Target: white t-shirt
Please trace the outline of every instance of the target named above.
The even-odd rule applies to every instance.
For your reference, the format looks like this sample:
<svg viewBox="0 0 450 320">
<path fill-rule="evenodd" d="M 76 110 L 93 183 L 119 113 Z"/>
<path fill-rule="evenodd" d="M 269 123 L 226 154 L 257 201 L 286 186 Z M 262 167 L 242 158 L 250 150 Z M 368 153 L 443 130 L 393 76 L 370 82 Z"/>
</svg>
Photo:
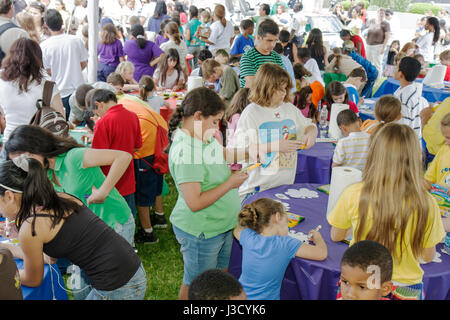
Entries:
<svg viewBox="0 0 450 320">
<path fill-rule="evenodd" d="M 159 114 L 160 114 L 160 107 L 165 105 L 165 103 L 164 99 L 160 96 L 152 96 L 147 99 L 147 103 L 153 110 Z"/>
<path fill-rule="evenodd" d="M 249 104 L 242 112 L 238 122 L 231 146 L 241 148 L 246 147 L 251 143 L 259 143 L 264 144 L 269 142 L 280 141 L 281 139 L 300 140 L 304 137 L 304 132 L 307 126 L 313 125 L 311 119 L 304 117 L 300 110 L 290 103 L 283 103 L 279 107 L 275 108 L 263 107 L 253 103 Z M 266 154 L 264 165 L 269 164 L 264 168 L 261 166 L 253 170 L 249 171 L 249 178 L 243 183 L 239 189 L 239 193 L 242 199 L 249 193 L 253 192 L 258 185 L 261 191 L 286 184 L 292 184 L 295 178 L 297 163 L 297 152 L 285 153 L 274 152 Z"/>
<path fill-rule="evenodd" d="M 157 68 L 154 73 L 154 78 L 157 79 L 158 86 L 161 87 L 168 89 L 172 89 L 176 84 L 177 86 L 177 78 L 178 72 L 176 69 L 170 76 L 166 74 L 165 84 L 161 82 L 161 72 L 160 68 Z M 184 81 L 184 75 L 182 71 L 178 79 Z"/>
<path fill-rule="evenodd" d="M 51 37 L 40 44 L 43 55 L 43 64 L 45 69 L 51 69 L 51 79 L 56 82 L 62 98 L 66 97 L 73 93 L 80 85 L 85 83 L 82 73 L 80 63 L 88 60 L 88 53 L 82 40 L 73 35 L 66 34 L 62 34 Z"/>
<path fill-rule="evenodd" d="M 34 80 L 28 87 L 28 91 L 26 92 L 19 93 L 17 82 L 3 81 L 5 80 L 0 79 L 0 105 L 4 113 L 6 121 L 6 127 L 4 133 L 3 141 L 6 142 L 13 130 L 19 126 L 28 124 L 37 110 L 36 105 L 36 101 L 42 98 L 45 79 L 50 80 L 47 74 L 39 85 Z M 52 98 L 59 93 L 55 85 L 52 95 Z"/>
<path fill-rule="evenodd" d="M 342 138 L 337 142 L 333 157 L 333 162 L 342 166 L 349 166 L 357 169 L 363 171 L 367 160 L 369 145 L 370 135 L 365 132 L 352 132 L 346 137 Z"/>
<path fill-rule="evenodd" d="M 346 28 L 356 34 L 360 35 L 361 31 L 361 30 L 363 23 L 362 19 L 358 19 L 360 18 L 356 19 L 352 19 L 349 24 L 348 24 Z M 357 31 L 358 29 L 359 31 L 359 32 Z"/>
<path fill-rule="evenodd" d="M 210 36 L 208 40 L 215 44 L 209 45 L 209 49 L 214 56 L 218 49 L 224 49 L 229 53 L 231 46 L 230 41 L 234 36 L 234 30 L 233 26 L 230 21 L 226 21 L 226 27 L 225 28 L 219 20 L 210 25 L 211 31 Z"/>
<path fill-rule="evenodd" d="M 305 27 L 307 23 L 307 19 L 306 18 L 303 14 L 302 12 L 298 12 L 296 13 L 295 13 L 293 18 L 291 22 L 291 30 L 295 30 L 295 36 L 302 36 L 305 31 Z"/>
<path fill-rule="evenodd" d="M 186 45 L 185 41 L 181 40 L 180 44 L 178 46 L 173 40 L 169 40 L 160 45 L 160 49 L 164 51 L 165 55 L 166 54 L 170 48 L 176 49 L 179 55 L 180 61 L 181 66 L 183 70 L 186 68 L 186 57 L 188 53 L 187 45 Z"/>
<path fill-rule="evenodd" d="M 433 45 L 432 45 L 434 34 L 434 32 L 428 32 L 428 33 L 418 39 L 417 39 L 416 43 L 418 47 L 418 53 L 423 55 L 424 59 L 426 62 L 430 62 L 434 60 L 433 49 Z"/>
<path fill-rule="evenodd" d="M 318 81 L 324 86 L 325 84 L 323 78 L 322 78 L 320 70 L 317 63 L 315 59 L 311 58 L 304 64 L 304 67 L 312 74 L 311 79 L 312 77 L 312 82 L 317 81 Z"/>
</svg>

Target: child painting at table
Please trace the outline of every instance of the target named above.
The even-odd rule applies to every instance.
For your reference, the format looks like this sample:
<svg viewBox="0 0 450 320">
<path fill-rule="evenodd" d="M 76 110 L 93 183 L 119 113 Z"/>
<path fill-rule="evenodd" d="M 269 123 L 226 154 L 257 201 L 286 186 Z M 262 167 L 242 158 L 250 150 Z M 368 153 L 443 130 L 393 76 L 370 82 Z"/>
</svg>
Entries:
<svg viewBox="0 0 450 320">
<path fill-rule="evenodd" d="M 363 122 L 361 126 L 361 130 L 369 134 L 375 134 L 377 130 L 381 129 L 385 124 L 393 122 L 398 122 L 402 118 L 401 109 L 401 104 L 400 100 L 396 97 L 392 95 L 385 95 L 378 99 L 375 105 L 374 111 L 375 115 L 375 120 L 368 119 Z"/>
<path fill-rule="evenodd" d="M 399 63 L 395 71 L 395 79 L 400 82 L 400 87 L 393 94 L 402 102 L 402 116 L 401 123 L 410 126 L 416 134 L 419 140 L 422 138 L 420 113 L 422 109 L 428 106 L 428 102 L 422 96 L 422 84 L 414 82 L 418 75 L 421 69 L 421 64 L 417 59 L 410 57 L 404 57 Z"/>
<path fill-rule="evenodd" d="M 30 287 L 38 287 L 43 280 L 44 264 L 54 263 L 52 257 L 65 258 L 78 266 L 89 278 L 89 284 L 84 288 L 87 292 L 86 300 L 143 300 L 146 289 L 146 274 L 139 257 L 128 242 L 95 214 L 77 197 L 65 192 L 56 192 L 41 162 L 23 154 L 0 164 L 0 212 L 15 223 L 20 246 L 0 243 L 0 247 L 8 248 L 15 258 L 24 260 L 24 268 L 18 271 L 22 285 Z"/>
<path fill-rule="evenodd" d="M 11 251 L 6 248 L 0 247 L 0 283 L 2 284 L 0 287 L 0 300 L 23 300 L 23 297 L 19 273 L 18 269 Z M 1 231 L 0 235 L 4 235 Z"/>
<path fill-rule="evenodd" d="M 239 224 L 232 232 L 242 247 L 242 271 L 239 281 L 245 290 L 248 300 L 280 300 L 280 291 L 283 278 L 290 260 L 296 257 L 319 261 L 327 259 L 327 246 L 320 233 L 315 230 L 310 230 L 312 245 L 288 236 L 288 217 L 283 206 L 280 202 L 267 198 L 260 198 L 249 204 L 245 205 L 239 213 Z"/>
<path fill-rule="evenodd" d="M 154 80 L 157 85 L 157 90 L 171 89 L 175 91 L 179 90 L 184 88 L 185 80 L 183 71 L 180 62 L 180 58 L 177 50 L 172 48 L 167 50 L 162 61 L 158 66 L 153 76 Z"/>
<path fill-rule="evenodd" d="M 140 89 L 136 80 L 134 80 L 134 64 L 129 61 L 124 61 L 120 63 L 119 64 L 115 71 L 121 75 L 125 82 L 123 89 L 124 92 L 128 92 Z"/>
<path fill-rule="evenodd" d="M 350 100 L 348 91 L 342 83 L 338 81 L 333 81 L 328 84 L 326 91 L 326 100 L 325 104 L 326 104 L 328 111 L 328 122 L 331 114 L 331 108 L 333 103 L 345 104 L 349 104 L 349 109 L 353 111 L 357 114 L 359 113 L 358 108 L 354 102 Z"/>
<path fill-rule="evenodd" d="M 444 81 L 450 81 L 450 50 L 446 50 L 442 52 L 441 52 L 440 56 L 439 54 L 440 63 L 445 66 L 446 66 L 446 73 L 444 79 Z"/>
<path fill-rule="evenodd" d="M 397 286 L 393 293 L 394 297 L 398 299 L 423 299 L 423 276 L 424 272 L 420 265 L 420 258 L 429 263 L 435 256 L 436 246 L 445 235 L 438 204 L 427 191 L 423 179 L 421 152 L 419 142 L 413 130 L 408 126 L 395 123 L 389 123 L 376 133 L 369 147 L 369 151 L 361 182 L 353 184 L 345 189 L 327 218 L 331 226 L 331 240 L 336 241 L 341 241 L 345 239 L 348 231 L 352 229 L 352 239 L 350 245 L 362 240 L 372 240 L 385 246 L 392 255 L 394 263 L 392 281 Z"/>
<path fill-rule="evenodd" d="M 347 80 L 342 83 L 348 91 L 349 99 L 351 101 L 359 107 L 364 103 L 364 98 L 359 96 L 359 90 L 364 87 L 364 86 L 367 81 L 366 71 L 362 68 L 357 68 L 352 70 L 348 76 Z"/>
<path fill-rule="evenodd" d="M 141 100 L 146 101 L 149 106 L 156 112 L 160 115 L 160 109 L 163 105 L 169 107 L 169 105 L 161 96 L 155 95 L 156 89 L 155 83 L 151 77 L 143 75 L 139 82 L 139 96 Z"/>
<path fill-rule="evenodd" d="M 316 106 L 313 104 L 312 99 L 313 92 L 312 88 L 308 85 L 302 88 L 297 92 L 296 91 L 295 97 L 293 103 L 302 113 L 304 117 L 311 119 L 313 123 L 317 123 L 319 120 L 319 113 Z"/>
<path fill-rule="evenodd" d="M 119 73 L 113 72 L 109 74 L 106 80 L 107 83 L 112 86 L 115 90 L 116 96 L 120 96 L 124 94 L 123 89 L 124 91 L 125 82 L 123 78 Z"/>
<path fill-rule="evenodd" d="M 271 63 L 265 63 L 257 71 L 255 79 L 256 83 L 250 88 L 249 99 L 250 103 L 241 114 L 233 139 L 233 147 L 247 147 L 250 143 L 262 145 L 259 152 L 263 165 L 249 172 L 249 179 L 238 189 L 242 200 L 256 192 L 258 188 L 262 191 L 267 189 L 294 182 L 297 164 L 297 150 L 303 147 L 307 149 L 314 145 L 318 134 L 317 127 L 313 124 L 312 120 L 305 117 L 300 110 L 291 103 L 290 93 L 292 86 L 291 78 L 287 72 L 279 66 Z"/>
<path fill-rule="evenodd" d="M 248 149 L 241 152 L 221 146 L 214 136 L 224 115 L 225 105 L 217 93 L 203 86 L 189 91 L 182 103 L 175 111 L 169 123 L 169 166 L 178 194 L 178 198 L 170 218 L 176 238 L 181 245 L 180 250 L 183 256 L 184 270 L 183 280 L 179 294 L 179 299 L 187 299 L 190 284 L 197 275 L 208 269 L 227 269 L 231 253 L 232 237 L 232 229 L 237 225 L 237 216 L 240 209 L 240 203 L 237 189 L 248 177 L 246 171 L 232 174 L 227 164 L 240 161 L 239 155 L 250 162 Z"/>
<path fill-rule="evenodd" d="M 448 190 L 450 190 L 450 113 L 447 113 L 441 121 L 441 132 L 445 139 L 445 143 L 441 147 L 433 160 L 429 166 L 425 174 L 425 179 L 427 184 L 427 188 L 431 190 L 431 184 L 436 184 L 440 185 L 444 187 Z M 447 216 L 443 216 L 443 219 L 442 219 L 444 226 L 446 232 L 450 232 L 450 215 L 447 214 Z M 446 210 L 448 213 L 448 206 Z"/>
<path fill-rule="evenodd" d="M 387 296 L 392 292 L 393 288 L 392 280 L 393 261 L 392 257 L 388 249 L 381 244 L 374 241 L 363 240 L 354 244 L 345 251 L 341 261 L 341 273 L 338 288 L 337 300 L 390 300 Z"/>
<path fill-rule="evenodd" d="M 386 77 L 393 77 L 395 68 L 394 62 L 395 56 L 399 53 L 400 49 L 400 44 L 399 40 L 394 40 L 389 47 L 388 55 L 385 69 L 383 75 Z"/>
<path fill-rule="evenodd" d="M 349 109 L 345 109 L 338 113 L 336 120 L 339 127 L 345 137 L 338 140 L 333 157 L 332 167 L 343 166 L 347 166 L 355 168 L 362 171 L 364 168 L 367 160 L 367 156 L 369 145 L 370 136 L 368 133 L 361 131 L 360 127 L 361 121 L 358 117 L 355 112 Z"/>
<path fill-rule="evenodd" d="M 421 54 L 416 54 L 412 57 L 414 58 L 420 62 L 421 68 L 419 73 L 417 77 L 418 78 L 423 78 L 426 76 L 429 69 L 429 68 L 426 67 L 424 56 Z"/>
</svg>

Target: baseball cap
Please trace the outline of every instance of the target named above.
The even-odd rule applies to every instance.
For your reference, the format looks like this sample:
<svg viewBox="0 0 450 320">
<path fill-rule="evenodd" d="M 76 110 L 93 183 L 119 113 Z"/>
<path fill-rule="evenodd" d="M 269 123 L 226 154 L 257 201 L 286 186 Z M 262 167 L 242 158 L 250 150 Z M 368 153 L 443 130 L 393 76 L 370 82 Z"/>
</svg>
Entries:
<svg viewBox="0 0 450 320">
<path fill-rule="evenodd" d="M 343 49 L 349 51 L 353 51 L 355 47 L 354 48 L 354 44 L 351 40 L 348 40 L 344 41 L 343 45 Z"/>
</svg>

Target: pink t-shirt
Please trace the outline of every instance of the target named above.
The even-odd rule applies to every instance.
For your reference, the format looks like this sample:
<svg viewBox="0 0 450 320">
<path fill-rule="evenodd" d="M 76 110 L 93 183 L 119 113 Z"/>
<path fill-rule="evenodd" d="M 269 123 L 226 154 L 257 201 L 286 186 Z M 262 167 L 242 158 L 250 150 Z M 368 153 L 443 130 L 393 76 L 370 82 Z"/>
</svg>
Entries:
<svg viewBox="0 0 450 320">
<path fill-rule="evenodd" d="M 308 118 L 309 111 L 310 109 L 310 105 L 309 105 L 303 109 L 300 109 L 300 110 L 305 117 Z"/>
</svg>

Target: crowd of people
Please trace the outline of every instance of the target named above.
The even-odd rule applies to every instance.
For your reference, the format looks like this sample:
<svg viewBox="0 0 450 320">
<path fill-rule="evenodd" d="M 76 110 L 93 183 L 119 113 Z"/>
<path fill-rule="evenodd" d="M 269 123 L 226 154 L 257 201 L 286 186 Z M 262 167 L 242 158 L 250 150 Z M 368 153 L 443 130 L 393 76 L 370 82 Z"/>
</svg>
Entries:
<svg viewBox="0 0 450 320">
<path fill-rule="evenodd" d="M 379 8 L 376 19 L 367 20 L 367 8 L 353 0 L 347 13 L 338 2 L 332 10 L 342 23 L 342 47 L 328 48 L 319 27 L 311 29 L 300 1 L 261 3 L 258 15 L 241 21 L 237 27 L 228 17 L 225 5 L 199 8 L 187 1 L 99 0 L 99 21 L 87 21 L 87 0 L 53 1 L 0 0 L 0 93 L 2 144 L 0 171 L 0 211 L 7 220 L 0 228 L 2 237 L 9 232 L 20 241 L 20 246 L 0 244 L 0 258 L 13 264 L 12 256 L 24 259 L 26 267 L 18 272 L 21 284 L 32 287 L 41 284 L 44 264 L 56 262 L 62 271 L 73 264 L 81 286 L 74 292 L 74 299 L 144 299 L 148 279 L 134 243 L 152 244 L 159 241 L 154 228 L 167 228 L 169 218 L 182 255 L 184 272 L 179 299 L 279 299 L 283 276 L 292 257 L 325 261 L 329 248 L 318 230 L 310 230 L 311 245 L 288 236 L 288 217 L 282 204 L 266 197 L 241 206 L 252 194 L 294 182 L 297 165 L 297 150 L 314 147 L 323 110 L 330 116 L 334 104 L 348 104 L 350 108 L 339 113 L 336 120 L 344 137 L 337 142 L 331 167 L 350 166 L 363 171 L 363 181 L 347 188 L 328 217 L 332 241 L 342 241 L 351 236 L 351 245 L 342 258 L 342 273 L 336 291 L 336 299 L 424 299 L 422 260 L 429 262 L 435 257 L 436 246 L 450 230 L 449 219 L 429 192 L 436 185 L 450 189 L 450 97 L 437 106 L 429 105 L 415 79 L 426 75 L 437 57 L 443 65 L 450 66 L 450 52 L 447 48 L 448 12 L 420 19 L 416 37 L 402 46 L 393 36 L 396 27 L 389 22 L 394 14 L 390 9 Z M 37 110 L 36 101 L 47 99 L 49 106 L 71 129 L 86 125 L 90 149 L 52 127 L 29 125 Z M 400 82 L 400 89 L 377 100 L 374 120 L 361 121 L 358 110 L 373 93 L 377 81 L 382 77 L 393 77 Z M 188 92 L 167 123 L 159 112 L 168 105 L 161 95 L 165 91 L 185 91 L 189 77 L 201 76 L 203 85 Z M 97 82 L 87 84 L 88 38 L 88 23 L 99 23 Z M 243 250 L 242 274 L 238 280 L 223 271 L 229 266 L 233 236 L 240 242 Z M 179 196 L 172 212 L 163 212 L 164 174 L 171 174 Z M 381 287 L 360 287 L 369 264 L 381 265 Z M 0 288 L 0 296 L 22 297 L 13 284 Z M 12 266 L 4 272 L 0 263 L 0 280 L 12 282 L 17 276 Z M 56 84 L 51 93 L 45 88 L 51 80 Z M 263 164 L 254 170 L 245 170 L 246 165 Z M 449 67 L 444 80 L 450 80 Z"/>
</svg>

